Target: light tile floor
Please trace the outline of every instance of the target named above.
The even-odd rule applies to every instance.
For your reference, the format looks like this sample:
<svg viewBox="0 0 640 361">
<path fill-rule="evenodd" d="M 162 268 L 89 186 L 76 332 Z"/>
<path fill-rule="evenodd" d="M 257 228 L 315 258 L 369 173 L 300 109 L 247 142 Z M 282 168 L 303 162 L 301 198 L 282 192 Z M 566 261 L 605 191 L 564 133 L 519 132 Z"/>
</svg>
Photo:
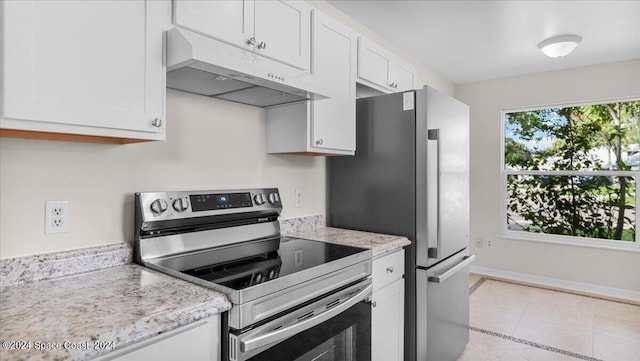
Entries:
<svg viewBox="0 0 640 361">
<path fill-rule="evenodd" d="M 519 360 L 539 361 L 592 360 L 617 361 L 640 361 L 640 306 L 610 301 L 540 288 L 486 279 L 472 273 L 470 277 L 470 342 L 458 361 Z"/>
</svg>

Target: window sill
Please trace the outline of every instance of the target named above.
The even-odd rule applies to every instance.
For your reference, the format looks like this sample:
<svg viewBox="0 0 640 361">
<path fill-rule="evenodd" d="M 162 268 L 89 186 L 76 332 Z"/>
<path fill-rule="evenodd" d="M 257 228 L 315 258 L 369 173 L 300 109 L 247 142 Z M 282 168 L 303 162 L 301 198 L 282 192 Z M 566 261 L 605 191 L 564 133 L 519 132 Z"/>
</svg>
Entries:
<svg viewBox="0 0 640 361">
<path fill-rule="evenodd" d="M 640 245 L 635 242 L 613 241 L 609 241 L 590 238 L 582 238 L 576 241 L 575 237 L 536 233 L 528 233 L 517 231 L 503 231 L 502 236 L 504 239 L 529 242 L 534 242 L 554 244 L 591 248 L 602 249 L 625 252 L 640 253 Z"/>
</svg>

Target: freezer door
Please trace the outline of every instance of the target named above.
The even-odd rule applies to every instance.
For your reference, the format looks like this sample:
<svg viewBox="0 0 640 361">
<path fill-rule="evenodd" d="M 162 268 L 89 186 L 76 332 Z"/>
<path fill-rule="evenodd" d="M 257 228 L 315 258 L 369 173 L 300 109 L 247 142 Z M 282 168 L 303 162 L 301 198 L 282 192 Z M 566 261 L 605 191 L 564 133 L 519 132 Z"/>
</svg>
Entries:
<svg viewBox="0 0 640 361">
<path fill-rule="evenodd" d="M 445 261 L 427 270 L 418 268 L 416 272 L 417 291 L 417 360 L 424 361 L 452 361 L 456 360 L 465 347 L 469 340 L 469 264 L 474 260 L 475 256 L 468 256 L 468 252 L 465 250 Z"/>
<path fill-rule="evenodd" d="M 425 91 L 418 92 L 416 103 L 416 134 L 417 152 L 416 156 L 417 182 L 417 211 L 416 262 L 419 267 L 430 267 L 469 246 L 469 107 L 447 95 L 428 87 Z"/>
</svg>

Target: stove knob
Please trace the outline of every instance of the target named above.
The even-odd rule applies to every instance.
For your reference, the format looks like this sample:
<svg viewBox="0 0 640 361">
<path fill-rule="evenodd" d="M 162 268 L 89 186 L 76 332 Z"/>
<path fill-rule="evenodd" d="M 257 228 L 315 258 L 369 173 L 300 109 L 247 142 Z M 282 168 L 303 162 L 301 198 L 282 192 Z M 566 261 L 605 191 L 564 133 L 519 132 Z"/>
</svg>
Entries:
<svg viewBox="0 0 640 361">
<path fill-rule="evenodd" d="M 263 274 L 261 273 L 257 273 L 256 275 L 255 273 L 254 279 L 256 284 L 262 283 L 263 279 Z"/>
<path fill-rule="evenodd" d="M 168 206 L 167 202 L 163 199 L 156 199 L 151 203 L 150 208 L 153 213 L 157 215 L 161 214 L 167 210 Z"/>
<path fill-rule="evenodd" d="M 184 198 L 178 198 L 173 201 L 173 208 L 178 212 L 182 212 L 189 208 L 188 198 L 186 197 L 182 197 Z"/>
<path fill-rule="evenodd" d="M 270 204 L 275 205 L 278 201 L 279 203 L 279 194 L 277 193 L 270 193 L 268 197 L 268 199 Z"/>
<path fill-rule="evenodd" d="M 254 197 L 254 201 L 256 205 L 262 205 L 266 202 L 264 194 L 256 194 Z"/>
<path fill-rule="evenodd" d="M 275 269 L 271 269 L 269 272 L 268 277 L 269 280 L 275 279 L 276 277 L 276 271 Z"/>
</svg>

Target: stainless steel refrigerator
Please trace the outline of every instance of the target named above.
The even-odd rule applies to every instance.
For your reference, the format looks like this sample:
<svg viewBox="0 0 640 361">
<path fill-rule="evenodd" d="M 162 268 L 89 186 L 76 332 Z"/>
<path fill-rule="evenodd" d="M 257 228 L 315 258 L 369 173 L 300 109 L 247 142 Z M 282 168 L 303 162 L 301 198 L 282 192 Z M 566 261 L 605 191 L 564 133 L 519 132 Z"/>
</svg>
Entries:
<svg viewBox="0 0 640 361">
<path fill-rule="evenodd" d="M 454 361 L 469 341 L 469 287 L 468 282 L 469 264 L 475 258 L 469 254 L 469 107 L 457 100 L 430 87 L 418 90 L 357 100 L 356 143 L 356 156 L 334 157 L 327 159 L 328 186 L 327 222 L 329 226 L 407 236 L 413 242 L 405 251 L 405 360 Z"/>
</svg>

